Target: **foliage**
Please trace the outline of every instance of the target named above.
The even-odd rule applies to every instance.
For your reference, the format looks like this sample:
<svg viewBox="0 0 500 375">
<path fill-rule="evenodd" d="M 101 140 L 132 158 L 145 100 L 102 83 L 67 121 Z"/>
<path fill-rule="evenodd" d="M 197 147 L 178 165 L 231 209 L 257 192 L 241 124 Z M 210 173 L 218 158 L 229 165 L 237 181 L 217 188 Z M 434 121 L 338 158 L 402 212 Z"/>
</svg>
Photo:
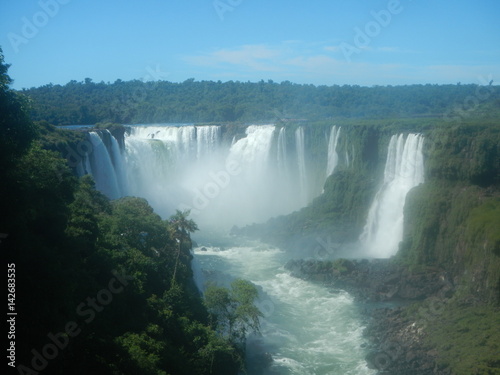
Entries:
<svg viewBox="0 0 500 375">
<path fill-rule="evenodd" d="M 427 345 L 438 350 L 440 354 L 439 356 L 438 365 L 442 367 L 450 367 L 455 375 L 468 375 L 472 374 L 481 375 L 500 374 L 500 362 L 498 356 L 500 345 L 498 338 L 498 328 L 500 324 L 500 313 L 497 308 L 489 306 L 473 306 L 459 303 L 454 300 L 447 308 L 427 321 L 429 335 L 425 340 Z"/>
<path fill-rule="evenodd" d="M 11 81 L 5 76 L 6 66 L 0 63 L 2 121 L 0 148 L 2 155 L 2 179 L 0 199 L 0 233 L 7 233 L 0 243 L 2 257 L 16 265 L 16 293 L 24 297 L 16 299 L 16 309 L 22 312 L 22 324 L 16 325 L 16 364 L 32 370 L 35 353 L 42 353 L 54 336 L 67 340 L 66 345 L 47 361 L 42 370 L 48 374 L 139 374 L 143 375 L 208 374 L 236 374 L 242 363 L 241 353 L 229 341 L 219 337 L 209 325 L 208 313 L 192 280 L 190 233 L 198 228 L 188 217 L 189 212 L 178 212 L 168 221 L 159 217 L 144 199 L 129 197 L 111 202 L 97 190 L 91 175 L 78 179 L 73 176 L 66 162 L 56 150 L 70 148 L 82 138 L 78 133 L 68 133 L 43 122 L 36 125 L 30 121 L 23 100 L 5 86 Z M 76 335 L 57 334 L 66 331 L 69 323 L 77 326 Z M 33 139 L 37 133 L 43 134 L 43 140 Z"/>
<path fill-rule="evenodd" d="M 217 329 L 233 343 L 239 345 L 244 345 L 248 330 L 257 334 L 260 330 L 260 325 L 259 318 L 263 316 L 262 314 L 254 304 L 255 299 L 258 297 L 258 292 L 254 285 L 248 281 L 240 279 L 236 279 L 231 285 L 231 290 L 213 285 L 209 285 L 205 292 L 205 304 L 214 318 Z"/>
<path fill-rule="evenodd" d="M 475 208 L 471 213 L 469 217 L 469 223 L 468 227 L 471 232 L 471 235 L 484 238 L 487 242 L 486 246 L 491 246 L 496 255 L 500 256 L 500 231 L 497 229 L 500 228 L 500 198 L 494 198 L 487 200 L 480 206 Z"/>
<path fill-rule="evenodd" d="M 286 82 L 220 82 L 187 80 L 181 83 L 162 81 L 158 82 L 124 81 L 118 80 L 113 83 L 96 83 L 88 79 L 82 82 L 72 81 L 64 85 L 50 84 L 22 91 L 34 101 L 32 116 L 36 120 L 46 120 L 56 125 L 73 124 L 93 124 L 99 122 L 111 122 L 125 124 L 135 123 L 182 122 L 233 122 L 268 121 L 285 123 L 305 119 L 369 117 L 376 118 L 389 118 L 414 117 L 425 120 L 429 117 L 444 117 L 454 120 L 457 114 L 467 117 L 473 112 L 475 117 L 489 117 L 495 110 L 498 114 L 498 90 L 476 85 L 419 85 L 363 87 L 346 85 L 318 86 Z M 473 108 L 465 107 L 466 100 L 471 97 L 475 98 L 480 88 L 483 101 Z"/>
<path fill-rule="evenodd" d="M 17 158 L 23 154 L 29 147 L 32 141 L 37 135 L 37 131 L 28 114 L 29 101 L 26 97 L 8 88 L 8 86 L 12 81 L 7 73 L 9 65 L 5 64 L 2 50 L 0 49 L 0 146 L 0 173 L 3 177 L 6 173 L 7 165 L 15 163 Z"/>
<path fill-rule="evenodd" d="M 500 260 L 498 248 L 498 201 L 500 194 L 500 180 L 498 174 L 500 170 L 500 132 L 498 127 L 476 125 L 433 130 L 427 138 L 426 183 L 415 188 L 408 194 L 405 209 L 405 222 L 404 237 L 398 256 L 400 260 L 411 266 L 439 266 L 448 271 L 461 282 L 463 294 L 473 293 L 476 297 L 485 301 L 500 301 Z"/>
</svg>

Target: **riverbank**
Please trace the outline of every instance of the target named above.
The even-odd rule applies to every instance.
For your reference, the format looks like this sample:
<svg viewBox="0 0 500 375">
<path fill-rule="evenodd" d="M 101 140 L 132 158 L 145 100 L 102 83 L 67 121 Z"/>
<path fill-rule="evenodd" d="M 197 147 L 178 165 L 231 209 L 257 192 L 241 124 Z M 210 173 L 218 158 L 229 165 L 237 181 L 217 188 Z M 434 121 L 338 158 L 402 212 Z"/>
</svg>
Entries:
<svg viewBox="0 0 500 375">
<path fill-rule="evenodd" d="M 472 296 L 462 296 L 445 271 L 437 268 L 430 268 L 413 271 L 388 259 L 372 260 L 349 260 L 339 259 L 335 261 L 298 260 L 289 261 L 285 266 L 292 276 L 324 285 L 332 291 L 347 290 L 361 306 L 365 318 L 366 328 L 363 334 L 369 343 L 369 353 L 366 359 L 370 368 L 379 370 L 379 374 L 398 375 L 446 375 L 466 373 L 471 374 L 499 374 L 500 370 L 494 359 L 494 352 L 498 336 L 496 332 L 498 308 L 489 306 L 484 306 Z"/>
</svg>

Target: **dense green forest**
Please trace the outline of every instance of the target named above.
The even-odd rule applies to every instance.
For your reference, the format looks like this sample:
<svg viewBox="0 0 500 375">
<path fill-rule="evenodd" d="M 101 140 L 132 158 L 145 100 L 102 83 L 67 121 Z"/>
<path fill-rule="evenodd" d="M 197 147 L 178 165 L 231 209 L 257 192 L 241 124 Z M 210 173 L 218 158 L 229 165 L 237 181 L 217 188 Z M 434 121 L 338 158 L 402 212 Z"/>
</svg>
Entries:
<svg viewBox="0 0 500 375">
<path fill-rule="evenodd" d="M 124 124 L 174 122 L 237 122 L 272 121 L 306 119 L 311 120 L 344 117 L 399 118 L 404 117 L 442 117 L 448 121 L 479 116 L 487 116 L 498 111 L 500 104 L 500 92 L 493 89 L 492 82 L 482 82 L 478 84 L 382 86 L 369 87 L 353 86 L 317 86 L 292 83 L 288 81 L 277 83 L 272 81 L 248 82 L 220 82 L 187 80 L 181 83 L 163 81 L 151 82 L 117 80 L 113 83 L 96 83 L 88 78 L 82 82 L 72 81 L 64 85 L 48 85 L 21 91 L 32 100 L 32 119 L 45 120 L 54 125 L 89 124 L 106 121 Z"/>
<path fill-rule="evenodd" d="M 1 251 L 4 269 L 9 269 L 9 310 L 17 314 L 12 321 L 8 344 L 12 373 L 26 374 L 135 374 L 139 375 L 196 374 L 236 374 L 243 366 L 245 332 L 258 329 L 260 312 L 252 305 L 258 293 L 252 283 L 241 280 L 236 281 L 231 291 L 214 285 L 214 292 L 228 297 L 222 301 L 203 300 L 194 284 L 190 263 L 192 258 L 190 233 L 197 231 L 197 226 L 188 216 L 188 212 L 178 212 L 167 220 L 160 218 L 144 199 L 132 197 L 111 201 L 95 189 L 93 179 L 88 175 L 79 179 L 75 177 L 60 154 L 47 149 L 56 142 L 73 142 L 84 135 L 57 129 L 47 123 L 35 124 L 28 115 L 28 99 L 8 87 L 11 82 L 0 49 L 0 213 Z M 225 330 L 227 319 L 231 319 L 232 329 L 229 334 Z M 217 314 L 222 309 L 232 312 L 230 316 Z"/>
</svg>

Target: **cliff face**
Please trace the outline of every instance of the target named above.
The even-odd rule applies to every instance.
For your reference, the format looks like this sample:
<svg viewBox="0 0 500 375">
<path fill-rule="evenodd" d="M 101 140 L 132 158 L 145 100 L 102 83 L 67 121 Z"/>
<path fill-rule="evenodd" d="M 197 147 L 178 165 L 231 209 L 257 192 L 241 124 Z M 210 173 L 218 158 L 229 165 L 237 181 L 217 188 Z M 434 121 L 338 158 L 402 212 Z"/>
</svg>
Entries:
<svg viewBox="0 0 500 375">
<path fill-rule="evenodd" d="M 404 238 L 400 246 L 398 257 L 405 263 L 412 267 L 425 266 L 437 266 L 446 270 L 450 275 L 456 285 L 460 285 L 459 292 L 465 295 L 469 294 L 484 302 L 499 302 L 500 292 L 500 127 L 460 127 L 446 130 L 436 130 L 428 134 L 426 152 L 426 183 L 417 187 L 411 191 L 406 200 Z"/>
</svg>

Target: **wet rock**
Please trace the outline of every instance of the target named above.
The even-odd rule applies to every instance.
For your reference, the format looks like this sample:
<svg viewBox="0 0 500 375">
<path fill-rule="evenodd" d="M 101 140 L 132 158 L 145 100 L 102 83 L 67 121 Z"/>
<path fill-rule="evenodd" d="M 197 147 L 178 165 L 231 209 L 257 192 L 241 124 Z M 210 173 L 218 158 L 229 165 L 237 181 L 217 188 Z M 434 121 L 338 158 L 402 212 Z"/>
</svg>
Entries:
<svg viewBox="0 0 500 375">
<path fill-rule="evenodd" d="M 436 366 L 437 352 L 428 350 L 423 343 L 426 329 L 407 317 L 404 306 L 412 302 L 429 298 L 449 298 L 454 292 L 453 284 L 441 269 L 428 269 L 417 272 L 413 272 L 386 259 L 377 260 L 348 260 L 326 262 L 314 260 L 291 260 L 284 266 L 293 276 L 325 285 L 332 291 L 345 290 L 365 305 L 362 309 L 366 322 L 364 336 L 368 341 L 370 351 L 366 358 L 368 367 L 379 370 L 379 374 L 396 375 L 450 375 L 449 369 L 441 369 Z M 390 304 L 390 308 L 380 308 L 380 303 Z"/>
</svg>

